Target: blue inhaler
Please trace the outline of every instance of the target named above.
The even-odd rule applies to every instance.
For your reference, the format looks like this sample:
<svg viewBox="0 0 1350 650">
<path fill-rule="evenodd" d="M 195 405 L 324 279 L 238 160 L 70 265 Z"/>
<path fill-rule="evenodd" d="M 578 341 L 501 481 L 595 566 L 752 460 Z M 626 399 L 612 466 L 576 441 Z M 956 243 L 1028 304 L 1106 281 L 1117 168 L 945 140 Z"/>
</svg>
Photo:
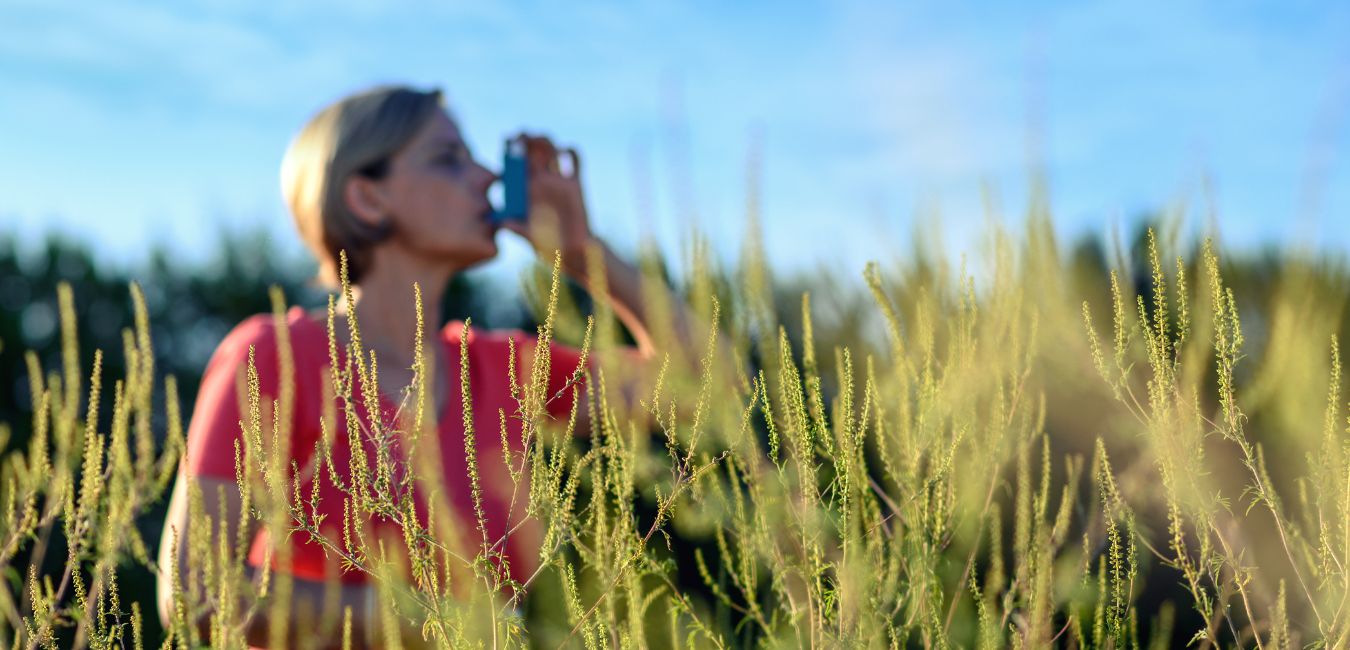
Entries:
<svg viewBox="0 0 1350 650">
<path fill-rule="evenodd" d="M 525 221 L 528 214 L 528 200 L 526 148 L 523 140 L 518 138 L 506 140 L 504 149 L 502 171 L 500 179 L 503 186 L 503 206 L 492 213 L 492 221 L 498 224 L 508 221 Z"/>
</svg>

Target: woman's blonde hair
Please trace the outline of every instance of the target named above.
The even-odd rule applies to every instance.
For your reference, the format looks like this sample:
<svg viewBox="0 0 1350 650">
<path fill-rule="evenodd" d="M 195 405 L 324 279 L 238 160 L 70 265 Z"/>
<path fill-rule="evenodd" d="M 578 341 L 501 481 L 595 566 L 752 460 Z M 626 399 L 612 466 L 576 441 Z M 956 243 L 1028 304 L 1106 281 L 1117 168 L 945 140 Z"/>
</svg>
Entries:
<svg viewBox="0 0 1350 650">
<path fill-rule="evenodd" d="M 390 235 L 389 222 L 372 225 L 358 218 L 351 210 L 343 197 L 343 186 L 353 173 L 380 179 L 386 172 L 390 158 L 414 137 L 418 130 L 438 111 L 444 110 L 442 92 L 437 89 L 422 91 L 402 86 L 380 86 L 342 98 L 318 112 L 301 130 L 289 145 L 281 166 L 282 192 L 302 238 L 319 261 L 319 279 L 333 285 L 338 284 L 338 263 L 340 251 L 346 250 L 349 281 L 355 285 L 369 268 L 372 248 Z"/>
</svg>

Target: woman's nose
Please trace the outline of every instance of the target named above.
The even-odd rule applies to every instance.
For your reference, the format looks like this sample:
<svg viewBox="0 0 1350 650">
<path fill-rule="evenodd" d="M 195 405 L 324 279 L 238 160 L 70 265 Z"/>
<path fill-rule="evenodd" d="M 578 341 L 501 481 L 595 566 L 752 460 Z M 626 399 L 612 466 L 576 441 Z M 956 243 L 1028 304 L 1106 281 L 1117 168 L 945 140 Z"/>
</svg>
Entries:
<svg viewBox="0 0 1350 650">
<path fill-rule="evenodd" d="M 479 181 L 480 189 L 485 193 L 492 184 L 498 181 L 500 177 L 494 172 L 480 164 L 476 163 L 479 174 Z"/>
</svg>

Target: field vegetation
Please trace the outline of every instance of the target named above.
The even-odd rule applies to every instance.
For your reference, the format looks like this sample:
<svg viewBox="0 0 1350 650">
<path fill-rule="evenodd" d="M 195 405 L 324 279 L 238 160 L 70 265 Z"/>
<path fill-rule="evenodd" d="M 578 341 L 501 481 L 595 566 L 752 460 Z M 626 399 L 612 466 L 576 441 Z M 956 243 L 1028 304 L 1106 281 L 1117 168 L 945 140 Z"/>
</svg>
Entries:
<svg viewBox="0 0 1350 650">
<path fill-rule="evenodd" d="M 260 394 L 253 372 L 236 484 L 251 516 L 277 537 L 309 535 L 379 587 L 377 643 L 390 647 L 956 647 L 983 648 L 1346 647 L 1350 640 L 1350 425 L 1340 349 L 1350 272 L 1339 259 L 1297 251 L 1243 255 L 1223 248 L 1217 234 L 1184 239 L 1177 219 L 1157 222 L 1131 242 L 1057 242 L 1044 202 L 1036 202 L 1022 226 L 1008 232 L 991 224 L 982 247 L 963 260 L 948 259 L 923 241 L 850 277 L 780 277 L 768 266 L 753 214 L 746 247 L 736 264 L 722 269 L 705 241 L 693 240 L 677 288 L 711 328 L 697 349 L 681 349 L 657 326 L 661 362 L 633 410 L 613 395 L 624 334 L 603 295 L 581 296 L 545 267 L 527 281 L 541 343 L 557 339 L 581 347 L 592 363 L 576 370 L 579 405 L 596 425 L 587 439 L 546 416 L 547 345 L 516 385 L 524 452 L 503 455 L 522 513 L 545 529 L 540 572 L 517 584 L 500 571 L 502 540 L 488 538 L 484 525 L 438 512 L 430 525 L 409 515 L 415 482 L 396 453 L 354 455 L 341 539 L 319 535 L 312 497 L 333 468 L 328 446 L 335 436 L 374 440 L 380 450 L 427 443 L 426 380 L 421 364 L 399 421 L 357 418 L 355 401 L 377 382 L 378 360 L 360 348 L 359 323 L 351 323 L 352 364 L 331 378 L 341 407 L 326 421 L 313 472 L 283 466 L 273 413 L 285 413 L 287 396 Z M 179 380 L 164 371 L 145 290 L 134 282 L 124 296 L 133 317 L 111 345 L 82 348 L 76 284 L 54 290 L 59 319 L 51 354 L 22 353 L 28 405 L 7 414 L 0 477 L 0 643 L 13 647 L 243 647 L 237 602 L 284 611 L 289 579 L 281 572 L 250 582 L 243 569 L 247 540 L 192 545 L 189 584 L 177 584 L 173 619 L 161 630 L 149 594 L 128 582 L 154 574 L 161 508 L 184 446 L 185 400 Z M 331 608 L 313 619 L 285 624 L 342 633 L 351 613 Z M 281 320 L 289 297 L 276 288 L 258 298 Z M 366 523 L 380 518 L 398 525 L 400 538 L 377 538 Z M 659 258 L 647 255 L 651 282 L 665 282 Z M 468 430 L 465 445 L 500 433 Z M 221 527 L 197 514 L 192 531 Z M 435 317 L 418 304 L 429 337 Z"/>
</svg>

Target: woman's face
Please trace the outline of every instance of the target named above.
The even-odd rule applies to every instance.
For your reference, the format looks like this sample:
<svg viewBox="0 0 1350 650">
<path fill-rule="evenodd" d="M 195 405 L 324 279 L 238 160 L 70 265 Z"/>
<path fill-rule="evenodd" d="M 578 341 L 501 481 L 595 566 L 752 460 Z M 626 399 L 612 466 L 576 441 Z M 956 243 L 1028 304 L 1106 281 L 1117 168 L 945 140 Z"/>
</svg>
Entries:
<svg viewBox="0 0 1350 650">
<path fill-rule="evenodd" d="M 467 148 L 454 121 L 444 111 L 437 111 L 406 146 L 391 158 L 387 173 L 380 181 L 389 218 L 393 220 L 393 239 L 413 254 L 424 255 L 432 259 L 457 262 L 457 266 L 468 266 L 496 256 L 497 251 L 494 236 L 496 228 L 490 219 L 491 207 L 487 197 L 488 188 L 498 177 L 476 162 Z"/>
</svg>

